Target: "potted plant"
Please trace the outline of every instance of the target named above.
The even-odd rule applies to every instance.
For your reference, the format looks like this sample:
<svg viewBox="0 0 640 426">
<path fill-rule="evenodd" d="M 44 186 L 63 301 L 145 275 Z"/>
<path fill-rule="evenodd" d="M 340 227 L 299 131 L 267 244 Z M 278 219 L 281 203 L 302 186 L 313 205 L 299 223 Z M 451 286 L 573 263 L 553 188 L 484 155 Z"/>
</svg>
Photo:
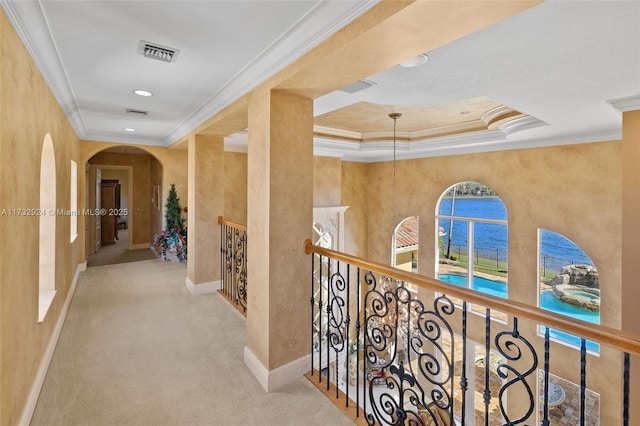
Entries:
<svg viewBox="0 0 640 426">
<path fill-rule="evenodd" d="M 171 260 L 171 255 L 175 253 L 175 258 L 181 262 L 186 262 L 187 258 L 187 231 L 185 226 L 179 199 L 175 189 L 175 184 L 172 183 L 166 202 L 165 209 L 165 216 L 166 228 L 160 233 L 154 235 L 153 242 L 151 249 L 156 251 L 162 260 Z"/>
</svg>

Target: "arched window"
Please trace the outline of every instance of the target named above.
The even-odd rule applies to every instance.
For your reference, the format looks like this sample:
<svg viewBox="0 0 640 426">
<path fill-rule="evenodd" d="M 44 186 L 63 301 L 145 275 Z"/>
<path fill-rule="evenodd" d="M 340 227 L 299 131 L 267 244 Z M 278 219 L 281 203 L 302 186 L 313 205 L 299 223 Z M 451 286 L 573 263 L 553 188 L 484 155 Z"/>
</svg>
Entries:
<svg viewBox="0 0 640 426">
<path fill-rule="evenodd" d="M 589 256 L 576 244 L 562 235 L 549 230 L 540 229 L 538 233 L 539 249 L 539 306 L 544 309 L 574 318 L 596 324 L 600 324 L 600 287 L 597 269 Z M 579 338 L 552 329 L 549 334 L 556 340 L 576 346 L 580 346 L 581 342 Z M 599 350 L 598 344 L 591 342 L 587 342 L 587 349 L 595 352 Z"/>
<path fill-rule="evenodd" d="M 436 209 L 437 252 L 436 273 L 440 280 L 497 296 L 507 298 L 507 281 L 508 249 L 507 242 L 508 228 L 506 207 L 499 196 L 488 186 L 475 182 L 461 182 L 447 189 L 442 195 Z"/>
<path fill-rule="evenodd" d="M 40 170 L 40 203 L 39 230 L 39 322 L 43 321 L 56 293 L 55 286 L 56 246 L 56 168 L 53 144 L 50 135 L 46 134 L 44 139 L 41 157 Z"/>
<path fill-rule="evenodd" d="M 418 272 L 418 230 L 419 220 L 417 216 L 411 216 L 401 221 L 395 229 L 392 246 L 392 253 L 391 266 L 413 272 Z"/>
</svg>

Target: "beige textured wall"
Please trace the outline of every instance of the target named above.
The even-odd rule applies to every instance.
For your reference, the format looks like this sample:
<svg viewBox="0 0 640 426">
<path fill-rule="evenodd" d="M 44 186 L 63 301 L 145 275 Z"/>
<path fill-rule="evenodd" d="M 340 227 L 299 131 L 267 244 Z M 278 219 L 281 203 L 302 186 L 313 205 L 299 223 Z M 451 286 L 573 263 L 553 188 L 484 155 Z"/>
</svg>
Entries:
<svg viewBox="0 0 640 426">
<path fill-rule="evenodd" d="M 307 288 L 299 283 L 307 282 L 310 271 L 310 261 L 301 249 L 302 242 L 311 236 L 313 201 L 313 180 L 310 171 L 313 167 L 313 104 L 311 100 L 279 91 L 257 91 L 251 96 L 249 108 L 249 121 L 250 125 L 248 162 L 249 166 L 248 227 L 248 258 L 253 260 L 248 263 L 248 281 L 252 287 L 248 297 L 247 322 L 247 346 L 267 369 L 271 370 L 307 355 L 310 335 L 305 323 L 310 313 Z"/>
<path fill-rule="evenodd" d="M 130 235 L 133 245 L 150 244 L 151 240 L 150 232 L 151 222 L 151 156 L 144 154 L 128 154 L 105 152 L 101 152 L 89 159 L 89 163 L 93 165 L 112 165 L 133 166 L 132 181 L 132 188 L 133 192 L 130 197 L 129 203 Z"/>
<path fill-rule="evenodd" d="M 43 323 L 38 324 L 39 216 L 0 216 L 0 223 L 0 362 L 0 425 L 13 425 L 19 422 L 39 368 L 66 299 L 78 264 L 78 249 L 81 239 L 70 242 L 70 221 L 68 216 L 56 216 L 56 267 L 55 284 L 57 293 Z M 0 12 L 0 150 L 0 209 L 38 209 L 40 202 L 40 158 L 45 134 L 49 133 L 53 142 L 56 166 L 56 204 L 58 208 L 70 209 L 70 160 L 77 161 L 80 176 L 84 167 L 79 160 L 78 139 L 63 113 L 3 12 Z"/>
<path fill-rule="evenodd" d="M 366 258 L 368 257 L 368 197 L 368 178 L 369 164 L 363 163 L 343 162 L 342 167 L 342 177 L 341 181 L 342 195 L 342 204 L 350 207 L 345 211 L 345 250 L 347 253 Z"/>
<path fill-rule="evenodd" d="M 623 114 L 623 131 L 622 135 L 623 153 L 623 198 L 622 221 L 623 230 L 622 237 L 622 265 L 624 266 L 622 276 L 622 329 L 640 335 L 640 321 L 638 313 L 638 301 L 640 301 L 640 286 L 638 282 L 640 275 L 640 208 L 640 151 L 640 111 L 631 111 Z M 640 367 L 640 357 L 636 356 L 631 359 L 631 385 L 630 424 L 640 424 Z"/>
<path fill-rule="evenodd" d="M 224 168 L 224 138 L 215 136 L 190 136 L 188 143 L 188 180 L 189 188 L 188 211 L 188 238 L 187 277 L 191 285 L 206 284 L 218 281 L 220 277 L 220 227 L 217 221 L 218 217 L 224 215 L 224 173 L 220 173 Z M 198 293 L 194 288 L 193 292 Z"/>
<path fill-rule="evenodd" d="M 341 205 L 341 181 L 342 177 L 341 170 L 341 159 L 336 157 L 327 157 L 315 156 L 313 163 L 313 180 L 314 196 L 313 203 L 314 207 L 320 207 L 337 206 Z"/>
<path fill-rule="evenodd" d="M 224 155 L 224 215 L 225 219 L 239 224 L 246 225 L 247 221 L 247 153 L 225 152 Z"/>
<path fill-rule="evenodd" d="M 162 165 L 155 157 L 151 157 L 150 162 L 150 192 L 149 192 L 152 202 L 150 205 L 150 236 L 153 240 L 153 235 L 160 233 L 163 229 L 164 211 L 162 208 L 162 202 L 167 199 L 163 195 L 162 187 L 163 169 Z M 160 195 L 156 201 L 155 198 L 154 189 L 157 185 L 160 189 Z M 186 207 L 186 200 L 180 199 L 181 207 Z M 187 217 L 184 213 L 183 216 Z"/>
<path fill-rule="evenodd" d="M 435 261 L 435 208 L 440 195 L 450 186 L 462 181 L 476 181 L 492 187 L 501 197 L 507 207 L 509 222 L 509 298 L 533 305 L 537 305 L 537 229 L 542 228 L 562 234 L 580 246 L 591 258 L 598 269 L 602 291 L 601 308 L 601 324 L 617 328 L 621 326 L 621 251 L 622 147 L 619 141 L 606 142 L 411 160 L 397 163 L 397 187 L 396 220 L 392 222 L 392 163 L 374 163 L 369 166 L 367 197 L 368 209 L 369 259 L 389 264 L 393 227 L 404 217 L 418 215 L 421 225 L 420 230 L 419 273 L 434 277 Z M 589 388 L 602 393 L 602 424 L 615 424 L 620 414 L 618 403 L 621 399 L 619 376 L 610 372 L 619 370 L 620 358 L 604 349 L 601 358 L 589 357 Z M 552 372 L 579 384 L 579 363 L 576 350 L 552 343 Z M 483 342 L 483 329 L 472 325 L 471 338 Z M 533 324 L 521 324 L 521 330 L 528 337 L 537 333 Z M 537 347 L 541 350 L 542 339 L 533 339 Z"/>
</svg>

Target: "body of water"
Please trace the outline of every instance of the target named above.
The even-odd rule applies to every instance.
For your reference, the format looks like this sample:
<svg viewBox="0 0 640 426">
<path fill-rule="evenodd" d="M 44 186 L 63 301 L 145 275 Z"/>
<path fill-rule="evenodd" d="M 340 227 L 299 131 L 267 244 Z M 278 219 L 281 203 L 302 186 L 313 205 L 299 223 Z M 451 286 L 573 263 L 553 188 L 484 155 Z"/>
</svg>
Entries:
<svg viewBox="0 0 640 426">
<path fill-rule="evenodd" d="M 546 290 L 541 292 L 540 299 L 540 307 L 544 309 L 574 318 L 596 324 L 600 324 L 600 317 L 599 312 L 595 312 L 584 310 L 572 305 L 565 303 L 554 297 L 552 290 Z M 507 285 L 502 282 L 486 279 L 478 276 L 474 276 L 473 283 L 473 289 L 484 293 L 503 298 L 507 298 Z M 580 339 L 576 336 L 565 333 L 558 330 L 550 329 L 550 337 L 572 344 L 570 345 L 580 346 Z M 459 286 L 466 287 L 467 283 L 467 277 L 455 274 L 441 274 L 437 277 L 442 281 Z M 596 342 L 587 341 L 586 345 L 588 350 L 595 352 L 599 351 L 599 346 Z M 544 328 L 541 328 L 541 332 L 544 333 Z"/>
<path fill-rule="evenodd" d="M 507 210 L 501 199 L 496 197 L 471 197 L 469 198 L 456 198 L 453 204 L 453 216 L 488 219 L 508 220 Z M 560 235 L 550 231 L 541 230 L 541 255 L 556 258 L 564 259 L 574 263 L 593 264 L 588 255 L 571 241 Z M 474 249 L 498 253 L 500 260 L 506 260 L 508 245 L 508 232 L 507 225 L 480 223 L 475 223 L 473 231 L 474 235 Z M 445 251 L 447 246 L 450 232 L 452 251 L 456 252 L 454 248 L 459 246 L 466 249 L 468 238 L 468 225 L 466 221 L 453 220 L 453 227 L 449 220 L 441 219 L 439 225 L 448 234 L 442 237 Z M 439 215 L 451 215 L 452 198 L 444 198 L 439 205 Z"/>
</svg>

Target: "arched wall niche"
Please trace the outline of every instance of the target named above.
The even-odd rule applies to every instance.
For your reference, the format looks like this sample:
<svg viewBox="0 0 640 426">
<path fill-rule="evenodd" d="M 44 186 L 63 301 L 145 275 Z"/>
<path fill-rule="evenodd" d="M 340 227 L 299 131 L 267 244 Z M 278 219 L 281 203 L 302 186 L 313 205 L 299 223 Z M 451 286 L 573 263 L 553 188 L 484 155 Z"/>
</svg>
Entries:
<svg viewBox="0 0 640 426">
<path fill-rule="evenodd" d="M 53 301 L 56 291 L 56 216 L 56 170 L 55 153 L 51 136 L 47 133 L 44 138 L 42 149 L 40 165 L 40 194 L 39 237 L 39 313 L 38 322 L 43 322 L 47 312 Z"/>
</svg>

